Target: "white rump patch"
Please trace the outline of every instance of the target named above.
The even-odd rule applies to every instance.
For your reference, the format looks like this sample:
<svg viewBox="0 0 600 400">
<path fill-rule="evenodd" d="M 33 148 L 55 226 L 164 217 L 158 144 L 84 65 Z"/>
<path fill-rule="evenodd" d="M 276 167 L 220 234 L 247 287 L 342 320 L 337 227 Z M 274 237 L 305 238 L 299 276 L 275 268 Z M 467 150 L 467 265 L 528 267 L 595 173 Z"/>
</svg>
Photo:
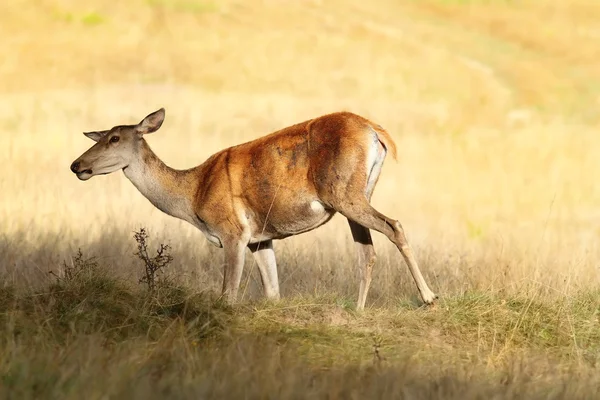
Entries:
<svg viewBox="0 0 600 400">
<path fill-rule="evenodd" d="M 380 174 L 387 151 L 384 146 L 380 143 L 376 132 L 371 129 L 372 135 L 369 136 L 369 148 L 366 161 L 366 170 L 367 184 L 365 190 L 367 197 L 370 197 L 374 189 L 374 187 Z"/>
</svg>

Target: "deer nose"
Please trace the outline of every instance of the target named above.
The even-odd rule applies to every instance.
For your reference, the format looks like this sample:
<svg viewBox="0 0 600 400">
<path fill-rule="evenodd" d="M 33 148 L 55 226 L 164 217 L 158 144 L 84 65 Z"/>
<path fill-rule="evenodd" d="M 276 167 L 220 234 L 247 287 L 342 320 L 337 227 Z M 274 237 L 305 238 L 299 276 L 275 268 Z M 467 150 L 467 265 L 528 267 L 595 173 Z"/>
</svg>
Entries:
<svg viewBox="0 0 600 400">
<path fill-rule="evenodd" d="M 79 171 L 80 163 L 79 161 L 76 161 L 71 164 L 70 168 L 73 173 L 77 173 Z"/>
</svg>

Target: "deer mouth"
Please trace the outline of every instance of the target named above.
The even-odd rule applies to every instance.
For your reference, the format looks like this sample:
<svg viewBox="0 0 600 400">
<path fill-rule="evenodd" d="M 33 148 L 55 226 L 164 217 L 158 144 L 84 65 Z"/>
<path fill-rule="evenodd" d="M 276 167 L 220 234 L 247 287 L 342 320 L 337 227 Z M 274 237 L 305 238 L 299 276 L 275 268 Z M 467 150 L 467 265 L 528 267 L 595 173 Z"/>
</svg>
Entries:
<svg viewBox="0 0 600 400">
<path fill-rule="evenodd" d="M 93 171 L 90 169 L 85 169 L 87 170 L 79 171 L 76 174 L 77 178 L 83 181 L 90 179 L 93 175 Z"/>
</svg>

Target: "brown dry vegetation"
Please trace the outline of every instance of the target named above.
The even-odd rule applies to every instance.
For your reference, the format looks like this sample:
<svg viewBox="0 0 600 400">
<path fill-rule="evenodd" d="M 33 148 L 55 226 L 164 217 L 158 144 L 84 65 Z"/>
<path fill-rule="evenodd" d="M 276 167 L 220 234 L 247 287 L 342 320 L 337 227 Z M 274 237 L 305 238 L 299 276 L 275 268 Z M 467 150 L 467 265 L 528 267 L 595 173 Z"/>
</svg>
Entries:
<svg viewBox="0 0 600 400">
<path fill-rule="evenodd" d="M 600 171 L 598 129 L 600 125 L 600 5 L 593 0 L 556 0 L 290 1 L 133 0 L 129 1 L 19 0 L 0 3 L 0 160 L 7 169 L 0 177 L 0 396 L 15 398 L 162 398 L 367 398 L 595 398 L 600 384 L 596 365 L 600 358 L 600 246 L 600 186 L 595 182 Z M 261 302 L 257 269 L 247 260 L 240 305 L 229 309 L 213 298 L 222 277 L 222 251 L 209 245 L 201 233 L 153 208 L 120 173 L 81 183 L 69 172 L 69 164 L 92 143 L 80 133 L 133 122 L 164 105 L 168 115 L 162 129 L 147 140 L 168 165 L 182 169 L 199 163 L 218 150 L 320 114 L 345 109 L 370 117 L 391 132 L 399 147 L 399 162 L 388 159 L 372 201 L 377 209 L 402 221 L 431 288 L 442 297 L 435 308 L 419 309 L 414 285 L 398 253 L 382 235 L 373 235 L 379 257 L 365 313 L 351 311 L 359 289 L 351 237 L 344 218 L 337 217 L 322 229 L 276 243 L 283 300 L 275 305 Z M 173 282 L 150 294 L 137 282 L 144 268 L 135 255 L 134 231 L 147 226 L 153 247 L 168 243 L 174 260 L 167 270 Z M 79 247 L 99 264 L 74 278 L 57 282 L 48 272 L 61 273 Z"/>
</svg>

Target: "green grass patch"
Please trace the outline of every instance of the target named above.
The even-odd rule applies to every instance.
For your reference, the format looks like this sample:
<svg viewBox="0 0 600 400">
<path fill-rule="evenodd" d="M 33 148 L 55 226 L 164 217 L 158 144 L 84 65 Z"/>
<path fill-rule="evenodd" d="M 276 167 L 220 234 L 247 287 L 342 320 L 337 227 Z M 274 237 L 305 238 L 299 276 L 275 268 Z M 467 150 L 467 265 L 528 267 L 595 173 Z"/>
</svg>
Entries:
<svg viewBox="0 0 600 400">
<path fill-rule="evenodd" d="M 106 22 L 106 18 L 102 15 L 97 12 L 89 12 L 81 17 L 80 20 L 84 25 L 90 26 L 94 26 L 102 24 Z"/>
<path fill-rule="evenodd" d="M 107 18 L 103 15 L 96 11 L 91 11 L 83 14 L 79 14 L 55 8 L 50 15 L 54 20 L 70 24 L 75 22 L 80 23 L 85 26 L 95 26 L 103 24 L 107 22 Z"/>
<path fill-rule="evenodd" d="M 69 282 L 58 282 L 28 293 L 17 293 L 14 289 L 5 288 L 0 291 L 0 323 L 5 330 L 4 334 L 24 340 L 46 340 L 60 345 L 68 342 L 73 337 L 91 335 L 97 335 L 107 342 L 119 342 L 140 337 L 149 340 L 158 340 L 168 328 L 177 325 L 185 329 L 192 338 L 207 338 L 223 328 L 231 316 L 226 308 L 217 301 L 201 293 L 190 293 L 181 287 L 163 287 L 151 293 L 130 286 L 113 278 L 97 274 L 87 277 L 80 277 Z"/>
<path fill-rule="evenodd" d="M 111 277 L 95 260 L 79 253 L 44 285 L 30 289 L 0 288 L 0 397 L 9 394 L 22 398 L 79 398 L 84 394 L 91 397 L 206 398 L 297 398 L 297 393 L 318 398 L 396 398 L 400 392 L 409 398 L 519 397 L 534 398 L 588 398 L 600 382 L 596 369 L 598 361 L 600 291 L 583 292 L 571 297 L 548 299 L 477 292 L 445 297 L 434 307 L 415 308 L 411 303 L 357 312 L 348 306 L 348 300 L 337 295 L 287 297 L 278 302 L 260 301 L 227 307 L 214 294 L 193 292 L 168 280 L 157 280 L 157 286 L 136 285 Z"/>
</svg>

